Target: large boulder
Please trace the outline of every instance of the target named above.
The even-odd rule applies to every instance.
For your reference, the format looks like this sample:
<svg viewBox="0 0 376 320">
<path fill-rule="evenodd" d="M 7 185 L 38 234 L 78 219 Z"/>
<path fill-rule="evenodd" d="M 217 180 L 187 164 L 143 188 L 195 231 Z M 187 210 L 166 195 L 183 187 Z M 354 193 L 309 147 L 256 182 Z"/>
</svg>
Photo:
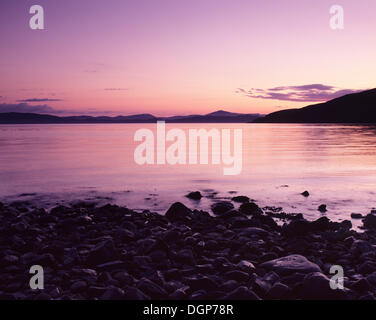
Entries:
<svg viewBox="0 0 376 320">
<path fill-rule="evenodd" d="M 330 283 L 330 279 L 323 274 L 319 272 L 315 272 L 305 276 L 303 280 L 302 285 L 300 289 L 301 291 L 301 295 L 303 299 L 322 300 L 342 299 L 346 298 L 347 289 L 331 288 Z"/>
<path fill-rule="evenodd" d="M 241 203 L 245 203 L 249 202 L 250 198 L 249 200 L 249 197 L 245 196 L 236 196 L 231 199 L 231 200 L 235 202 Z"/>
<path fill-rule="evenodd" d="M 196 192 L 191 192 L 185 196 L 188 198 L 194 200 L 199 200 L 203 197 L 201 193 L 198 191 L 194 191 Z"/>
<path fill-rule="evenodd" d="M 281 275 L 285 275 L 294 273 L 298 272 L 300 273 L 304 273 L 321 272 L 320 267 L 316 264 L 310 261 L 305 257 L 301 255 L 294 254 L 262 263 L 259 267 L 265 268 L 269 270 L 275 271 L 277 273 Z"/>
<path fill-rule="evenodd" d="M 173 222 L 178 221 L 187 220 L 185 219 L 190 219 L 192 214 L 192 211 L 183 204 L 179 202 L 173 203 L 166 213 L 165 216 L 167 219 Z"/>
<path fill-rule="evenodd" d="M 363 221 L 363 225 L 365 229 L 376 229 L 376 215 L 371 213 L 366 216 Z"/>
<path fill-rule="evenodd" d="M 249 215 L 260 215 L 264 212 L 262 210 L 256 203 L 252 202 L 245 202 L 239 207 L 239 211 L 244 214 Z"/>
<path fill-rule="evenodd" d="M 289 224 L 285 224 L 282 229 L 282 233 L 287 236 L 291 237 L 296 236 L 303 236 L 310 232 L 311 230 L 311 223 L 308 221 L 304 219 L 298 219 L 296 220 L 292 220 Z"/>
<path fill-rule="evenodd" d="M 216 215 L 220 215 L 224 214 L 229 211 L 233 209 L 234 209 L 234 205 L 230 202 L 226 201 L 221 201 L 213 204 L 212 204 L 211 208 L 214 214 Z"/>
</svg>

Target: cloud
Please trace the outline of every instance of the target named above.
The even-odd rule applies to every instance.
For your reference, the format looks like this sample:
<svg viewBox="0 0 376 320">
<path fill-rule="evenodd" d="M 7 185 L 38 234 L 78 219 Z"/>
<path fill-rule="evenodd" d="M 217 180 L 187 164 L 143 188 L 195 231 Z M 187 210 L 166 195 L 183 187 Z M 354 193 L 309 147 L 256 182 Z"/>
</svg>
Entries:
<svg viewBox="0 0 376 320">
<path fill-rule="evenodd" d="M 4 103 L 0 105 L 0 113 L 16 112 L 21 113 L 31 113 L 46 114 L 63 115 L 67 116 L 72 115 L 91 115 L 95 116 L 106 115 L 116 115 L 120 113 L 118 111 L 108 110 L 102 111 L 104 110 L 100 110 L 93 108 L 91 108 L 84 110 L 55 109 L 47 105 L 31 105 L 27 103 L 11 104 Z"/>
<path fill-rule="evenodd" d="M 303 102 L 321 102 L 330 100 L 344 95 L 359 92 L 363 90 L 347 89 L 341 89 L 334 86 L 327 85 L 321 84 L 307 84 L 309 85 L 287 86 L 283 86 L 266 89 L 262 89 L 254 88 L 247 90 L 240 88 L 236 89 L 236 93 L 242 94 L 250 98 L 267 99 L 284 101 Z"/>
<path fill-rule="evenodd" d="M 26 103 L 12 104 L 2 103 L 4 104 L 0 104 L 0 113 L 10 112 L 31 113 L 58 113 L 57 110 L 56 110 L 51 107 L 47 105 L 30 105 Z"/>
<path fill-rule="evenodd" d="M 61 99 L 57 99 L 41 98 L 33 98 L 29 99 L 17 100 L 17 102 L 53 102 L 62 101 Z"/>
</svg>

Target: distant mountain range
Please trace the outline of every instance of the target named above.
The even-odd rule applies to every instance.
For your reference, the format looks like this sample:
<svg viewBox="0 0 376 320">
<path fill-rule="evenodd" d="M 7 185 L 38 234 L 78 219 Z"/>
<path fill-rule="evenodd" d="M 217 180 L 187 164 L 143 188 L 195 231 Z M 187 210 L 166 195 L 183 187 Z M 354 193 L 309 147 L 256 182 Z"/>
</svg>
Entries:
<svg viewBox="0 0 376 320">
<path fill-rule="evenodd" d="M 365 91 L 346 95 L 326 102 L 308 106 L 298 109 L 291 109 L 283 110 L 271 113 L 263 117 L 254 120 L 251 122 L 260 123 L 376 123 L 376 89 L 373 89 Z"/>
<path fill-rule="evenodd" d="M 172 123 L 247 123 L 263 115 L 259 114 L 249 114 L 233 113 L 221 110 L 215 112 L 203 115 L 174 116 L 168 117 L 159 117 L 149 114 L 139 114 L 127 116 L 115 116 L 117 117 L 99 116 L 95 117 L 91 116 L 67 116 L 63 117 L 45 114 L 27 113 L 19 113 L 15 112 L 5 113 L 0 113 L 0 124 L 48 124 L 81 123 L 154 123 L 157 121 L 164 121 Z"/>
<path fill-rule="evenodd" d="M 165 121 L 171 123 L 280 123 L 376 123 L 376 88 L 361 92 L 346 95 L 326 102 L 308 106 L 298 109 L 287 109 L 271 113 L 265 116 L 261 114 L 255 113 L 246 114 L 229 112 L 221 110 L 203 115 L 198 114 L 183 116 L 157 117 L 151 114 L 139 114 L 127 116 L 118 116 L 114 117 L 104 116 L 58 116 L 45 114 L 29 113 L 20 113 L 14 112 L 0 113 L 0 124 L 61 124 L 68 123 L 72 124 L 77 123 L 154 123 L 157 121 Z"/>
<path fill-rule="evenodd" d="M 103 116 L 99 117 L 85 116 L 78 116 L 62 117 L 45 114 L 31 113 L 22 113 L 14 112 L 0 113 L 0 124 L 24 124 L 63 123 L 152 123 L 158 121 L 163 121 L 177 123 L 245 123 L 250 122 L 263 115 L 256 113 L 245 114 L 241 113 L 236 113 L 221 110 L 203 115 L 174 116 L 170 117 L 156 117 L 151 114 L 137 114 L 129 116 L 123 116 L 111 117 Z"/>
</svg>

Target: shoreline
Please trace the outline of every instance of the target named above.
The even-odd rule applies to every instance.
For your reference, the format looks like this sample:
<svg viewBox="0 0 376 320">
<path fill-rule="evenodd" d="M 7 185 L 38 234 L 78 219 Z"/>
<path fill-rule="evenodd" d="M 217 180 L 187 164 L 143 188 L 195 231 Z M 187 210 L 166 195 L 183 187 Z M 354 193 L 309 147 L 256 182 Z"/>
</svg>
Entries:
<svg viewBox="0 0 376 320">
<path fill-rule="evenodd" d="M 0 286 L 0 299 L 63 299 L 139 300 L 154 299 L 182 300 L 209 299 L 215 300 L 294 299 L 374 299 L 376 292 L 376 216 L 372 213 L 363 218 L 364 233 L 353 231 L 351 221 L 333 222 L 325 217 L 312 221 L 305 220 L 302 214 L 289 214 L 260 208 L 246 197 L 238 196 L 229 201 L 218 201 L 211 206 L 214 216 L 204 211 L 192 210 L 179 202 L 173 203 L 164 215 L 146 210 L 140 213 L 124 207 L 108 204 L 100 207 L 84 201 L 78 201 L 72 206 L 58 206 L 48 211 L 42 208 L 32 209 L 20 206 L 0 204 L 0 275 L 3 280 Z M 29 270 L 32 265 L 41 265 L 44 270 L 44 290 L 32 290 L 29 286 L 30 275 Z M 344 274 L 344 289 L 331 289 L 331 266 L 342 266 Z M 234 202 L 240 203 L 239 209 L 235 209 Z"/>
</svg>

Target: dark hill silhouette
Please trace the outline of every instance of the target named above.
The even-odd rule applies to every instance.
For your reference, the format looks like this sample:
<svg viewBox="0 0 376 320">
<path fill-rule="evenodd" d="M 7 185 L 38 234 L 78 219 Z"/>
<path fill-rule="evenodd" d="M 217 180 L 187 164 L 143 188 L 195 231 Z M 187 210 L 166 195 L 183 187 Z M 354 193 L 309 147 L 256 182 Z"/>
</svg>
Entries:
<svg viewBox="0 0 376 320">
<path fill-rule="evenodd" d="M 365 91 L 346 95 L 323 103 L 312 105 L 298 109 L 290 109 L 274 112 L 252 121 L 256 123 L 376 123 L 376 89 L 372 89 Z"/>
<path fill-rule="evenodd" d="M 75 116 L 63 117 L 45 114 L 9 112 L 7 113 L 0 113 L 0 124 L 43 124 L 84 123 L 154 123 L 158 120 L 162 120 L 171 123 L 245 123 L 250 122 L 262 115 L 258 114 L 245 114 L 233 113 L 220 110 L 220 111 L 215 112 L 204 115 L 172 116 L 173 117 L 156 117 L 150 114 L 141 114 L 126 116 L 118 116 L 114 117 L 102 116 L 95 117 L 82 115 L 83 116 Z"/>
</svg>

